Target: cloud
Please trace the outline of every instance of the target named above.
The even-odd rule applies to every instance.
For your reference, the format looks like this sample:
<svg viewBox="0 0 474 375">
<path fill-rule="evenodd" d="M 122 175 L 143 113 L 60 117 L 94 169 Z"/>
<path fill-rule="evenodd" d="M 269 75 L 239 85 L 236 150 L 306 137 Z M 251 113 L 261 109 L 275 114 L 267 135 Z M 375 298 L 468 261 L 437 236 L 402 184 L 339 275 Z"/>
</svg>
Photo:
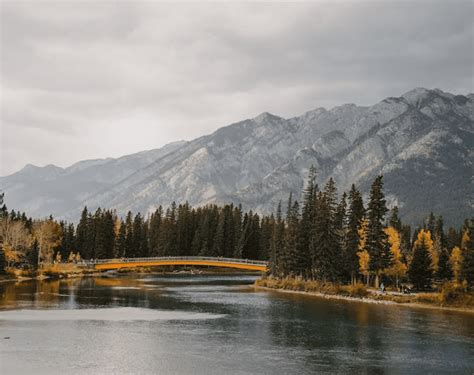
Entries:
<svg viewBox="0 0 474 375">
<path fill-rule="evenodd" d="M 80 159 L 114 156 L 157 147 L 177 139 L 191 139 L 233 122 L 268 111 L 288 118 L 320 106 L 330 107 L 348 102 L 364 105 L 372 104 L 384 97 L 398 95 L 420 85 L 460 93 L 472 92 L 473 62 L 472 50 L 473 42 L 472 2 L 416 2 L 250 3 L 170 3 L 120 1 L 116 2 L 1 2 L 1 153 L 0 176 L 14 172 L 26 163 L 68 165 Z"/>
</svg>

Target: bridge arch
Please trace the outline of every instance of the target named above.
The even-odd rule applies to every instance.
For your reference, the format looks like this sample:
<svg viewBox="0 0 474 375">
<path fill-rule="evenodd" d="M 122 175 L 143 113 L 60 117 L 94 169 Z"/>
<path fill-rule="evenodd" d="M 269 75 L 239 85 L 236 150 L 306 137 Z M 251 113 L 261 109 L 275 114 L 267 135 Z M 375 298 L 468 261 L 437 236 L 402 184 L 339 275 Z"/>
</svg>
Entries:
<svg viewBox="0 0 474 375">
<path fill-rule="evenodd" d="M 205 266 L 231 268 L 245 270 L 266 272 L 268 268 L 268 262 L 244 259 L 225 258 L 215 257 L 150 257 L 146 258 L 132 258 L 110 259 L 104 259 L 86 262 L 88 266 L 97 270 L 109 270 L 129 268 L 142 267 L 173 266 L 187 265 L 192 266 Z"/>
</svg>

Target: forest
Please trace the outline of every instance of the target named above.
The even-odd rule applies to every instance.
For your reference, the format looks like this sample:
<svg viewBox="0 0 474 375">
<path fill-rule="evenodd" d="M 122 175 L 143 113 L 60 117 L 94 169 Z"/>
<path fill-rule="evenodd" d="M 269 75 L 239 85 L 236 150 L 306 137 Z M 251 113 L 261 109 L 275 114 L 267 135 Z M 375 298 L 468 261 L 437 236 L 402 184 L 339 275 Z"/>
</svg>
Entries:
<svg viewBox="0 0 474 375">
<path fill-rule="evenodd" d="M 416 290 L 429 290 L 435 285 L 450 281 L 462 284 L 468 289 L 474 286 L 474 218 L 466 219 L 460 228 L 444 228 L 442 216 L 431 214 L 416 229 L 402 222 L 396 206 L 389 210 L 383 192 L 383 176 L 375 177 L 366 203 L 360 191 L 353 184 L 350 190 L 339 195 L 334 180 L 330 179 L 322 188 L 315 184 L 316 170 L 311 166 L 300 204 L 291 194 L 283 208 L 281 201 L 274 214 L 262 216 L 234 205 L 209 205 L 195 208 L 186 203 L 177 205 L 174 201 L 166 210 L 161 206 L 145 218 L 142 214 L 129 212 L 123 219 L 113 210 L 99 208 L 92 213 L 85 206 L 77 225 L 52 218 L 33 219 L 22 213 L 8 210 L 0 194 L 0 272 L 16 269 L 34 270 L 55 263 L 77 263 L 84 259 L 98 259 L 158 256 L 189 256 L 193 255 L 265 260 L 270 262 L 269 275 L 275 278 L 296 278 L 346 284 L 362 283 L 378 287 L 380 282 L 396 286 L 403 282 L 410 282 Z"/>
</svg>

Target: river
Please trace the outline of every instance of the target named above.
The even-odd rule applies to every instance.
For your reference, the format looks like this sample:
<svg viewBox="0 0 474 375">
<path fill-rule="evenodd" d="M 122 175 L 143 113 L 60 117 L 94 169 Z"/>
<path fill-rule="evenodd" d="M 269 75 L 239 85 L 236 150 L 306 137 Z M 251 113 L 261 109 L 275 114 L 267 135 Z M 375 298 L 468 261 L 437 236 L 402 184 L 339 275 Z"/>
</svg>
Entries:
<svg viewBox="0 0 474 375">
<path fill-rule="evenodd" d="M 474 316 L 467 313 L 322 299 L 308 296 L 256 290 L 251 286 L 257 276 L 237 274 L 192 275 L 131 274 L 124 276 L 10 283 L 0 284 L 0 374 L 264 374 L 373 373 L 382 374 L 439 373 L 474 374 Z"/>
</svg>

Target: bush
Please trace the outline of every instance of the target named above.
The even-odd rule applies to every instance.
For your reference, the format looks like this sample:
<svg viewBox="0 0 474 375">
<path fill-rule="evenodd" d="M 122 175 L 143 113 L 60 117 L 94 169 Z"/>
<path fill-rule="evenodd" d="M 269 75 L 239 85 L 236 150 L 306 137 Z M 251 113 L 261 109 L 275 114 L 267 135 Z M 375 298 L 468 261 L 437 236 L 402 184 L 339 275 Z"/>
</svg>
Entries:
<svg viewBox="0 0 474 375">
<path fill-rule="evenodd" d="M 361 283 L 355 283 L 357 284 L 347 285 L 349 286 L 344 286 L 343 289 L 349 296 L 354 297 L 362 298 L 367 296 L 369 294 L 365 285 Z"/>
</svg>

